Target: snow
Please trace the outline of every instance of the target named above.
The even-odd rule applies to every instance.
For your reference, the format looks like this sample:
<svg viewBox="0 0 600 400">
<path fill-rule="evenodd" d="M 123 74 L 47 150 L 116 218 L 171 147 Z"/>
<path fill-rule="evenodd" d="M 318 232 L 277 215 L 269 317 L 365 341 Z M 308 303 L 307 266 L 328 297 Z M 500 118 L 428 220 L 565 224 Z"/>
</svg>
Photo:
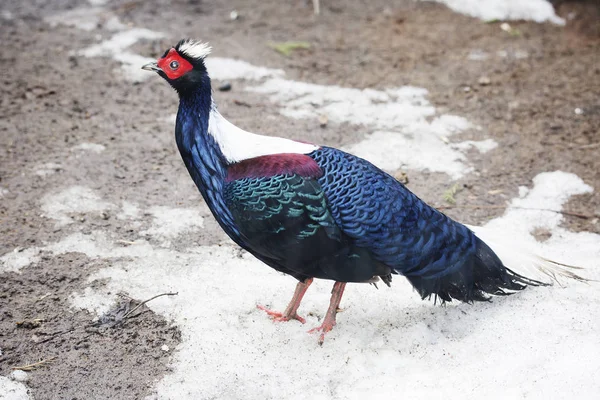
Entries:
<svg viewBox="0 0 600 400">
<path fill-rule="evenodd" d="M 124 30 L 126 26 L 120 22 L 116 16 L 98 4 L 98 6 L 94 7 L 85 6 L 65 11 L 59 12 L 44 18 L 45 21 L 53 28 L 61 25 L 75 28 L 90 32 L 101 27 L 110 31 Z"/>
<path fill-rule="evenodd" d="M 72 214 L 99 213 L 113 207 L 113 206 L 101 200 L 95 192 L 89 188 L 80 186 L 73 186 L 58 193 L 47 195 L 42 198 L 42 203 L 41 208 L 46 217 L 57 220 L 59 225 L 66 225 L 74 222 Z"/>
<path fill-rule="evenodd" d="M 139 207 L 135 204 L 128 201 L 123 201 L 121 207 L 121 211 L 115 216 L 121 220 L 134 220 L 138 218 L 140 212 Z"/>
<path fill-rule="evenodd" d="M 144 231 L 140 232 L 140 235 L 156 237 L 163 240 L 162 247 L 170 247 L 171 240 L 176 239 L 181 233 L 192 233 L 197 231 L 203 227 L 203 218 L 201 212 L 197 209 L 192 209 L 174 208 L 163 206 L 154 206 L 148 210 L 148 213 L 153 215 L 154 220 L 150 228 Z"/>
<path fill-rule="evenodd" d="M 35 262 L 39 261 L 38 253 L 39 253 L 38 249 L 34 247 L 34 248 L 23 249 L 19 248 L 15 249 L 11 252 L 4 254 L 0 259 L 0 273 L 13 272 L 19 272 L 22 268 Z"/>
<path fill-rule="evenodd" d="M 531 20 L 539 23 L 548 21 L 560 25 L 565 25 L 565 20 L 557 16 L 551 3 L 545 0 L 420 0 L 423 1 L 435 1 L 444 4 L 454 11 L 460 13 L 487 21 L 498 20 Z"/>
<path fill-rule="evenodd" d="M 57 27 L 59 25 L 71 26 L 86 31 L 91 31 L 97 29 L 100 24 L 102 19 L 101 17 L 104 9 L 100 7 L 80 7 L 48 16 L 43 19 L 53 28 Z"/>
<path fill-rule="evenodd" d="M 463 150 L 467 150 L 471 148 L 475 148 L 481 153 L 486 153 L 494 149 L 499 145 L 492 139 L 486 139 L 481 141 L 477 141 L 467 140 L 462 142 L 456 143 L 452 143 L 450 146 L 456 149 Z"/>
<path fill-rule="evenodd" d="M 46 177 L 54 174 L 62 170 L 63 169 L 62 165 L 55 163 L 43 163 L 45 164 L 38 165 L 35 170 L 35 174 L 42 177 Z"/>
<path fill-rule="evenodd" d="M 427 89 L 408 86 L 386 90 L 358 89 L 305 83 L 278 78 L 274 78 L 246 89 L 254 92 L 268 95 L 271 101 L 279 106 L 281 114 L 291 118 L 302 119 L 309 118 L 316 119 L 325 114 L 332 123 L 348 123 L 365 126 L 367 131 L 372 131 L 362 141 L 346 146 L 344 150 L 366 159 L 384 169 L 392 171 L 400 168 L 422 170 L 447 173 L 454 179 L 458 179 L 473 170 L 463 151 L 472 146 L 483 151 L 488 151 L 495 147 L 495 142 L 490 138 L 482 142 L 470 141 L 464 146 L 448 145 L 448 137 L 473 127 L 465 118 L 451 115 L 436 115 L 436 109 L 427 99 Z"/>
<path fill-rule="evenodd" d="M 5 377 L 0 376 L 0 400 L 29 400 L 28 390 L 25 385 Z"/>
<path fill-rule="evenodd" d="M 166 36 L 162 33 L 143 28 L 132 28 L 127 30 L 119 31 L 110 38 L 80 51 L 77 53 L 85 57 L 110 57 L 122 64 L 121 72 L 126 79 L 135 82 L 140 82 L 152 76 L 147 72 L 141 70 L 141 66 L 155 60 L 128 51 L 127 49 L 142 39 L 152 40 L 153 39 L 159 39 Z"/>
<path fill-rule="evenodd" d="M 531 267 L 519 257 L 518 249 L 528 250 L 562 263 L 588 268 L 583 271 L 573 270 L 589 279 L 600 279 L 600 235 L 587 232 L 571 232 L 560 226 L 564 218 L 562 214 L 554 211 L 560 211 L 571 196 L 593 192 L 593 188 L 586 184 L 576 175 L 559 171 L 538 174 L 533 181 L 533 189 L 521 191 L 520 197 L 513 199 L 502 218 L 494 219 L 481 228 L 473 230 L 489 244 L 510 268 L 531 277 L 541 278 L 532 274 Z M 552 233 L 551 237 L 543 243 L 538 243 L 532 234 L 537 229 L 544 229 Z"/>
<path fill-rule="evenodd" d="M 280 69 L 274 69 L 263 67 L 253 65 L 244 61 L 227 58 L 217 57 L 208 57 L 205 61 L 206 66 L 212 79 L 219 80 L 246 79 L 244 80 L 258 80 L 266 78 L 280 77 L 284 75 L 284 71 Z"/>
<path fill-rule="evenodd" d="M 89 278 L 90 287 L 71 296 L 72 306 L 100 313 L 107 311 L 118 292 L 125 292 L 135 298 L 145 299 L 164 292 L 179 292 L 177 296 L 161 297 L 147 304 L 151 309 L 175 323 L 182 331 L 182 342 L 173 352 L 173 371 L 158 382 L 150 399 L 233 398 L 329 398 L 391 397 L 400 392 L 407 398 L 430 397 L 437 392 L 452 398 L 476 395 L 498 399 L 498 382 L 510 382 L 500 396 L 540 398 L 588 398 L 600 389 L 600 363 L 595 355 L 600 348 L 596 333 L 600 327 L 599 292 L 594 284 L 585 284 L 572 281 L 551 287 L 530 288 L 513 296 L 481 304 L 452 304 L 442 307 L 421 301 L 403 278 L 395 277 L 392 288 L 375 289 L 367 284 L 351 284 L 347 288 L 336 328 L 327 337 L 323 347 L 317 346 L 317 336 L 305 333 L 309 328 L 318 325 L 327 307 L 331 282 L 317 281 L 311 286 L 299 312 L 307 318 L 306 327 L 296 322 L 274 323 L 254 306 L 258 303 L 278 309 L 284 309 L 296 283 L 290 278 L 276 273 L 230 243 L 210 246 L 194 246 L 181 250 L 152 246 L 141 238 L 130 245 L 123 245 L 110 232 L 94 231 L 88 235 L 76 233 L 40 250 L 55 254 L 79 251 L 91 257 L 114 260 Z M 523 210 L 517 207 L 560 209 L 571 196 L 589 192 L 591 188 L 574 175 L 558 171 L 537 175 L 531 188 L 512 201 L 504 216 L 492 220 L 485 228 L 499 233 L 510 227 L 510 238 L 518 242 L 530 242 L 546 255 L 587 268 L 588 277 L 598 277 L 600 253 L 600 234 L 569 232 L 560 227 L 561 214 L 535 210 Z M 534 241 L 529 232 L 540 226 L 550 229 L 554 235 L 542 245 Z M 175 211 L 152 208 L 153 215 L 169 215 Z M 182 232 L 181 227 L 174 225 L 171 232 Z"/>
<path fill-rule="evenodd" d="M 105 150 L 105 146 L 100 144 L 84 142 L 70 148 L 73 151 L 87 151 L 92 152 L 98 154 L 104 151 Z"/>
</svg>

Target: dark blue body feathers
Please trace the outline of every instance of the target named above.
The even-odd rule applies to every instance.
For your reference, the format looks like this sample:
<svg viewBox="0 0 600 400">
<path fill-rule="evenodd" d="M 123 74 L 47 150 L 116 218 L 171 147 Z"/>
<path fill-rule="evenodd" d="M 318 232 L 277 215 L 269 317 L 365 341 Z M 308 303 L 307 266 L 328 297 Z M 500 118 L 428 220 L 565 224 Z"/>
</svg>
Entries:
<svg viewBox="0 0 600 400">
<path fill-rule="evenodd" d="M 313 277 L 344 282 L 363 282 L 379 276 L 389 283 L 391 274 L 404 274 L 423 298 L 433 296 L 447 302 L 454 298 L 465 301 L 486 300 L 486 294 L 503 294 L 524 288 L 526 284 L 538 284 L 507 269 L 491 250 L 467 228 L 429 206 L 392 177 L 365 160 L 332 148 L 323 147 L 307 155 L 282 154 L 245 160 L 241 166 L 227 162 L 214 138 L 207 133 L 209 116 L 212 105 L 205 102 L 209 94 L 199 92 L 191 96 L 182 96 L 176 126 L 177 144 L 187 168 L 218 222 L 228 235 L 239 245 L 273 268 L 302 280 Z M 281 174 L 273 170 L 274 165 L 283 165 Z"/>
</svg>

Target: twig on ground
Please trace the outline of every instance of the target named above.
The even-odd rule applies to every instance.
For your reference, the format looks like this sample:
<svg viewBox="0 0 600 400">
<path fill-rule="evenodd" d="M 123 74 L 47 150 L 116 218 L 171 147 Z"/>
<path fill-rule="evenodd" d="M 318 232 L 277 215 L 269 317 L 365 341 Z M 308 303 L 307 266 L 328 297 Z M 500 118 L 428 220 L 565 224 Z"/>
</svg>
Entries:
<svg viewBox="0 0 600 400">
<path fill-rule="evenodd" d="M 56 359 L 56 357 L 49 357 L 51 358 L 43 359 L 35 363 L 30 364 L 22 366 L 13 367 L 10 369 L 14 370 L 31 371 L 32 371 L 45 366 L 47 365 Z"/>
<path fill-rule="evenodd" d="M 170 293 L 165 293 L 159 294 L 153 297 L 142 302 L 126 313 L 122 318 L 123 321 L 132 314 L 132 313 L 145 304 L 159 297 L 164 296 L 173 296 L 178 295 L 178 292 L 171 293 L 169 292 Z"/>
</svg>

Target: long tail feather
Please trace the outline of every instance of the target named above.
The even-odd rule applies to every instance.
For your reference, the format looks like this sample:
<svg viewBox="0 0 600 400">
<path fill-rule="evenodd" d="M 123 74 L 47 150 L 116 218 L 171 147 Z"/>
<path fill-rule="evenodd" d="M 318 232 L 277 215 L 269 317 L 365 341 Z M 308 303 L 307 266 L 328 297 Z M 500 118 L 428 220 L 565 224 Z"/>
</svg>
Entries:
<svg viewBox="0 0 600 400">
<path fill-rule="evenodd" d="M 530 249 L 521 243 L 517 242 L 514 238 L 483 227 L 473 226 L 467 226 L 494 251 L 506 267 L 518 274 L 546 284 L 561 283 L 561 279 L 570 279 L 582 282 L 594 281 L 581 275 L 584 270 L 583 268 L 554 261 L 536 254 Z"/>
</svg>

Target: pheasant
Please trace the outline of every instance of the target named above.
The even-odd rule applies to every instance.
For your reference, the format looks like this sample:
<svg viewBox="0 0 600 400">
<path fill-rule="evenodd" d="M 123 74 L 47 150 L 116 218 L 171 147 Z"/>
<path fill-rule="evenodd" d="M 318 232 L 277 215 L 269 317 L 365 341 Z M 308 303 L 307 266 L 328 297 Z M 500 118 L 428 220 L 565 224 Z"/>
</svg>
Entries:
<svg viewBox="0 0 600 400">
<path fill-rule="evenodd" d="M 156 72 L 177 91 L 180 101 L 176 121 L 175 136 L 178 149 L 190 175 L 220 226 L 235 243 L 275 270 L 291 275 L 299 281 L 291 301 L 282 313 L 259 306 L 277 321 L 297 320 L 304 323 L 298 312 L 303 296 L 315 278 L 335 281 L 329 307 L 321 325 L 311 331 L 320 331 L 319 344 L 336 323 L 336 316 L 346 284 L 350 282 L 383 282 L 389 286 L 393 275 L 405 276 L 423 299 L 432 297 L 443 302 L 455 299 L 465 302 L 486 301 L 493 295 L 503 295 L 522 290 L 528 285 L 545 285 L 541 281 L 530 279 L 507 268 L 489 246 L 471 230 L 428 205 L 390 175 L 365 160 L 337 149 L 283 138 L 263 136 L 242 130 L 226 120 L 219 112 L 212 96 L 211 81 L 204 62 L 211 49 L 207 44 L 187 39 L 166 51 L 158 61 L 143 65 L 143 69 Z"/>
</svg>

